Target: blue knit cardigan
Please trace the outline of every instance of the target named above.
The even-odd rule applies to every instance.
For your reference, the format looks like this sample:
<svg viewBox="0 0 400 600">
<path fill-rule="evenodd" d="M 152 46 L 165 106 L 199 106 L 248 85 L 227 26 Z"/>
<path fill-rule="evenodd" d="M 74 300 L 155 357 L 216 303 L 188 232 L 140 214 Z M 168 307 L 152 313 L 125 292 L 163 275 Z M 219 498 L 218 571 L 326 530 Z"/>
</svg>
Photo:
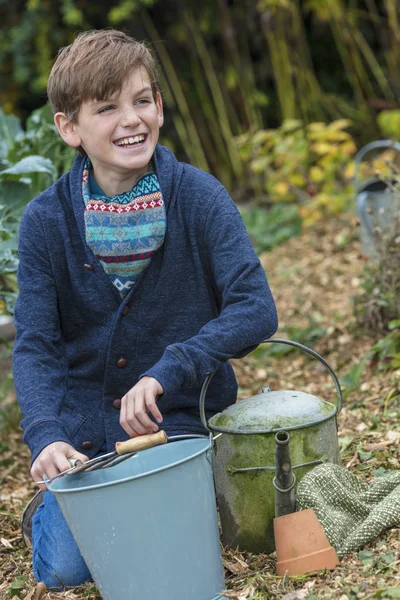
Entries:
<svg viewBox="0 0 400 600">
<path fill-rule="evenodd" d="M 277 317 L 274 302 L 263 270 L 252 248 L 239 212 L 223 186 L 212 176 L 177 160 L 169 149 L 157 144 L 154 161 L 166 207 L 167 229 L 164 244 L 155 254 L 133 290 L 122 300 L 85 240 L 83 199 L 81 182 L 84 159 L 77 156 L 70 172 L 27 205 L 20 228 L 18 280 L 19 294 L 15 310 L 16 338 L 13 361 L 16 392 L 23 414 L 24 440 L 30 448 L 33 460 L 45 446 L 58 440 L 68 442 L 91 457 L 106 445 L 111 451 L 116 441 L 128 438 L 119 423 L 118 400 L 144 375 L 152 376 L 160 382 L 165 392 L 157 402 L 164 419 L 162 426 L 169 435 L 185 432 L 204 432 L 199 417 L 198 406 L 201 384 L 208 373 L 216 371 L 207 395 L 206 408 L 209 417 L 236 401 L 237 385 L 229 358 L 242 356 L 276 331 Z"/>
</svg>

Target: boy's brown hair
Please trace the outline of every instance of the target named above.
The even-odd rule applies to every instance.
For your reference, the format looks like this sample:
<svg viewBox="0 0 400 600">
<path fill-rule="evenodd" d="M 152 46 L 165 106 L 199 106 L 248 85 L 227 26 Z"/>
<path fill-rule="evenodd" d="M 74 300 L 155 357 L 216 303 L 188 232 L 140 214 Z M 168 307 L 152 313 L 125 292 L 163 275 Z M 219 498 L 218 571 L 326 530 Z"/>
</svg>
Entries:
<svg viewBox="0 0 400 600">
<path fill-rule="evenodd" d="M 159 90 L 157 66 L 156 62 L 148 48 L 142 43 L 129 36 L 123 32 L 111 29 L 105 29 L 79 33 L 72 44 L 60 50 L 52 69 L 48 81 L 47 92 L 53 113 L 62 112 L 72 121 L 77 121 L 80 108 L 83 102 L 90 100 L 100 101 L 109 97 L 121 89 L 126 78 L 135 70 L 142 67 L 147 71 L 151 83 L 153 96 L 155 101 Z"/>
</svg>

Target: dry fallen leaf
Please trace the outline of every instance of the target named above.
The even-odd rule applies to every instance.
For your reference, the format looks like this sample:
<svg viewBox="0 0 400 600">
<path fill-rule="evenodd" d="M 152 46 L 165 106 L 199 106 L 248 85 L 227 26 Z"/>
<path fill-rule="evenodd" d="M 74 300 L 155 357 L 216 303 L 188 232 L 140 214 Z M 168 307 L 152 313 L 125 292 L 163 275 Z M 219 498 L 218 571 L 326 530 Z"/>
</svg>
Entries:
<svg viewBox="0 0 400 600">
<path fill-rule="evenodd" d="M 356 451 L 351 459 L 345 466 L 346 469 L 350 469 L 358 460 L 358 451 Z"/>
<path fill-rule="evenodd" d="M 40 600 L 43 596 L 46 593 L 47 589 L 46 585 L 42 582 L 41 582 L 36 585 L 36 587 L 23 599 L 26 600 Z"/>
<path fill-rule="evenodd" d="M 385 438 L 390 441 L 395 443 L 400 442 L 400 431 L 395 431 L 391 430 L 386 432 Z"/>
<path fill-rule="evenodd" d="M 224 559 L 223 562 L 223 566 L 229 571 L 233 574 L 237 574 L 242 573 L 246 570 L 243 566 L 228 560 Z"/>
<path fill-rule="evenodd" d="M 237 600 L 248 600 L 246 599 L 254 595 L 256 590 L 253 584 L 249 584 L 242 590 L 238 596 Z"/>
<path fill-rule="evenodd" d="M 16 500 L 21 503 L 25 498 L 29 497 L 30 493 L 28 486 L 23 486 L 19 488 L 18 488 L 10 493 L 6 494 L 0 494 L 0 501 L 4 502 Z"/>
<path fill-rule="evenodd" d="M 370 452 L 382 450 L 386 449 L 388 446 L 392 445 L 392 441 L 388 440 L 389 441 L 383 441 L 378 443 L 368 444 L 363 444 L 363 449 Z"/>
<path fill-rule="evenodd" d="M 237 561 L 245 570 L 249 568 L 249 566 L 246 561 L 245 561 L 239 556 L 233 555 L 233 559 Z"/>
<path fill-rule="evenodd" d="M 355 428 L 357 432 L 361 433 L 365 431 L 369 427 L 364 423 L 362 422 Z"/>
<path fill-rule="evenodd" d="M 305 600 L 308 594 L 308 590 L 299 590 L 294 592 L 290 592 L 284 596 L 283 596 L 281 600 Z"/>
</svg>

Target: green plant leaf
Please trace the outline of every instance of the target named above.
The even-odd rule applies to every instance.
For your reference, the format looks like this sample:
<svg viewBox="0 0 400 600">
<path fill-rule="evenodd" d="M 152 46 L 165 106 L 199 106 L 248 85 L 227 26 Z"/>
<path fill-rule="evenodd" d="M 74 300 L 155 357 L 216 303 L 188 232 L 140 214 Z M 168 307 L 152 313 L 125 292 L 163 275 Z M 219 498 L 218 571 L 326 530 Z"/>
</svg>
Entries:
<svg viewBox="0 0 400 600">
<path fill-rule="evenodd" d="M 384 594 L 389 598 L 399 599 L 400 597 L 400 588 L 389 588 L 385 590 L 384 589 Z"/>
<path fill-rule="evenodd" d="M 374 562 L 374 553 L 369 551 L 362 550 L 358 552 L 358 557 L 364 565 L 372 565 Z"/>
<path fill-rule="evenodd" d="M 15 218 L 19 218 L 23 211 L 27 203 L 31 200 L 33 196 L 31 187 L 22 181 L 8 180 L 0 180 L 0 204 L 12 211 Z"/>
<path fill-rule="evenodd" d="M 368 452 L 365 452 L 361 450 L 358 450 L 358 454 L 361 462 L 365 462 L 372 459 L 373 458 L 373 454 Z"/>
<path fill-rule="evenodd" d="M 8 153 L 14 142 L 16 137 L 23 134 L 19 119 L 13 115 L 6 115 L 0 107 L 0 158 L 6 158 Z"/>
<path fill-rule="evenodd" d="M 395 553 L 391 551 L 389 552 L 381 555 L 379 559 L 379 560 L 388 565 L 392 564 L 395 561 L 396 557 Z"/>
<path fill-rule="evenodd" d="M 291 205 L 276 204 L 268 210 L 264 207 L 257 207 L 241 209 L 241 213 L 247 229 L 251 241 L 257 254 L 273 248 L 293 237 L 298 236 L 301 232 L 301 219 L 298 207 Z"/>
<path fill-rule="evenodd" d="M 24 158 L 10 167 L 0 172 L 0 179 L 6 175 L 22 175 L 32 173 L 45 173 L 51 176 L 54 181 L 58 175 L 51 160 L 38 155 L 32 155 Z"/>
<path fill-rule="evenodd" d="M 380 477 L 385 475 L 389 472 L 383 467 L 381 466 L 377 469 L 373 471 L 373 475 L 376 477 Z"/>
<path fill-rule="evenodd" d="M 383 110 L 378 114 L 377 119 L 378 124 L 382 131 L 385 136 L 389 138 L 397 139 L 398 134 L 400 127 L 400 110 L 397 109 L 393 110 Z"/>
<path fill-rule="evenodd" d="M 342 377 L 340 381 L 341 385 L 345 387 L 344 393 L 347 394 L 356 389 L 360 386 L 361 380 L 366 364 L 366 359 L 363 359 L 357 364 L 352 365 L 348 372 Z"/>
<path fill-rule="evenodd" d="M 16 596 L 20 597 L 20 592 L 26 587 L 28 579 L 26 576 L 22 575 L 15 578 L 12 582 L 9 588 L 8 593 L 10 598 L 12 598 Z"/>
<path fill-rule="evenodd" d="M 47 104 L 31 113 L 26 122 L 26 131 L 29 132 L 33 131 L 37 132 L 38 129 L 44 125 L 50 125 L 54 131 L 53 113 L 49 102 Z"/>
</svg>

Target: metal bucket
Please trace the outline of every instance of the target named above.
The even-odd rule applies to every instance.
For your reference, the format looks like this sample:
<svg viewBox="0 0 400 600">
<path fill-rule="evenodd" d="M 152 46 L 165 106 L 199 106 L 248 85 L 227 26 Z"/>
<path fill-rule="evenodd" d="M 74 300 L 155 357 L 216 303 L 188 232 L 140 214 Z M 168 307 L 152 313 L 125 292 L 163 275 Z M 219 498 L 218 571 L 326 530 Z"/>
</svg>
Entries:
<svg viewBox="0 0 400 600">
<path fill-rule="evenodd" d="M 47 486 L 55 496 L 98 588 L 104 600 L 138 599 L 143 600 L 221 600 L 220 592 L 224 589 L 224 582 L 213 479 L 211 437 L 179 441 L 141 451 L 134 456 L 112 467 L 65 477 L 56 480 Z"/>
<path fill-rule="evenodd" d="M 357 210 L 360 222 L 360 239 L 363 255 L 368 257 L 376 253 L 374 228 L 377 227 L 382 230 L 386 230 L 392 219 L 393 211 L 399 210 L 399 197 L 390 188 L 390 184 L 395 182 L 387 182 L 377 177 L 371 179 L 363 182 L 360 181 L 359 171 L 361 162 L 365 155 L 374 150 L 381 149 L 388 149 L 392 148 L 400 153 L 400 144 L 389 140 L 380 140 L 371 143 L 362 148 L 355 157 L 355 176 L 354 180 L 355 184 L 356 202 Z"/>
</svg>

